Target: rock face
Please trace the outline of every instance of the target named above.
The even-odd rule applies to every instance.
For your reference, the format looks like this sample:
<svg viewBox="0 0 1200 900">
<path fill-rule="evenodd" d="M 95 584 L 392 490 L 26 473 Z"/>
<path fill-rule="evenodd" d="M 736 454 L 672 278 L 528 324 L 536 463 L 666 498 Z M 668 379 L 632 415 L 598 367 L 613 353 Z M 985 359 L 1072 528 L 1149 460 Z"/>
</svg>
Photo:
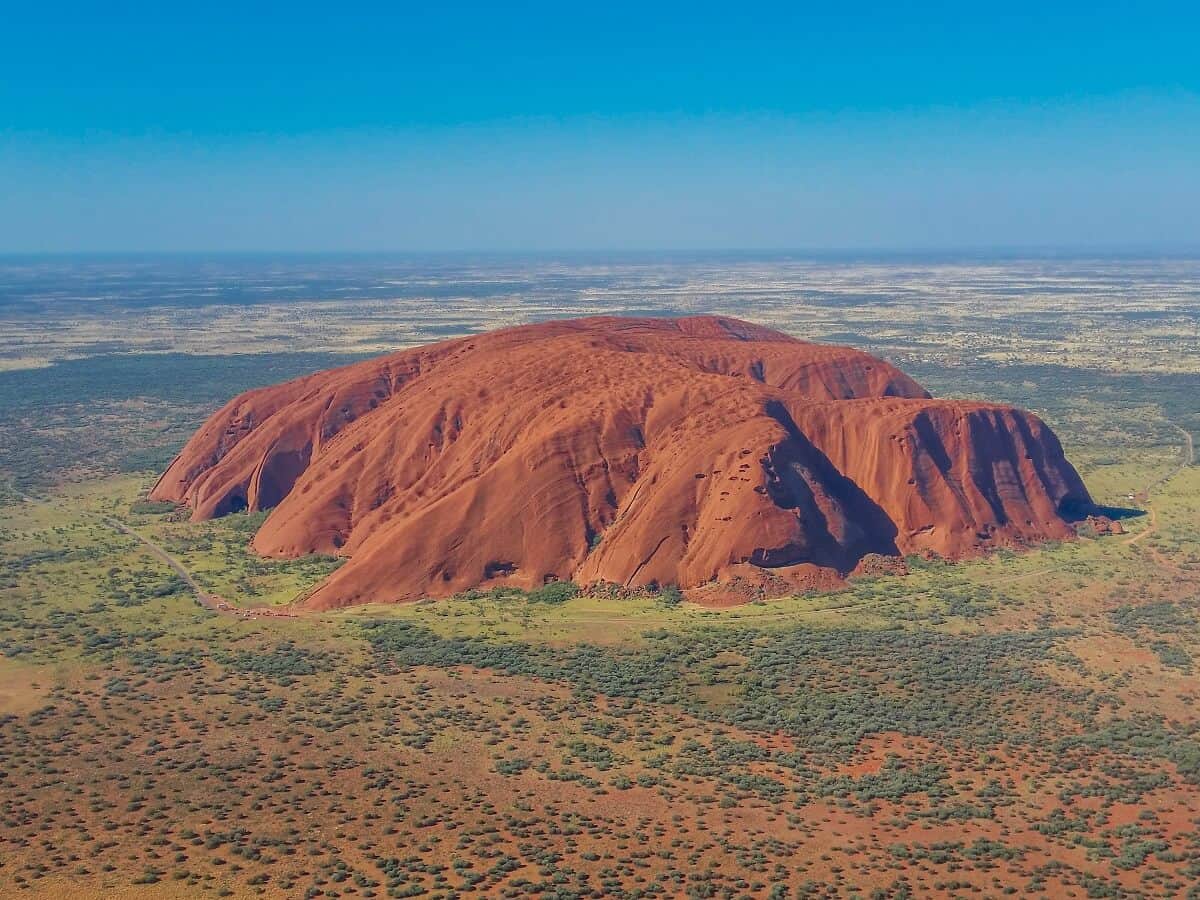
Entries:
<svg viewBox="0 0 1200 900">
<path fill-rule="evenodd" d="M 211 416 L 164 473 L 151 496 L 189 504 L 196 519 L 274 507 L 252 543 L 265 555 L 342 554 L 350 560 L 303 601 L 312 608 L 405 601 L 505 583 L 530 588 L 555 580 L 690 587 L 760 576 L 775 586 L 852 571 L 862 558 L 929 552 L 953 559 L 995 547 L 1071 536 L 1070 513 L 1091 509 L 1090 497 L 1051 430 L 1033 414 L 990 403 L 935 400 L 916 382 L 887 363 L 850 348 L 813 344 L 733 318 L 700 317 L 677 319 L 591 318 L 518 327 L 417 348 L 245 393 Z"/>
</svg>

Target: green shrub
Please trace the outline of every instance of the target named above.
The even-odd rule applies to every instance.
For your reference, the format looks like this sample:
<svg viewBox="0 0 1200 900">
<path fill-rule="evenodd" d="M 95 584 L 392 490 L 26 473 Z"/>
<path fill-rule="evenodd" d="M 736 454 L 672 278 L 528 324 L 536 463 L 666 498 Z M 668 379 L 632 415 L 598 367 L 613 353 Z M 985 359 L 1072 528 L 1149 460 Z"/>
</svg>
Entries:
<svg viewBox="0 0 1200 900">
<path fill-rule="evenodd" d="M 528 593 L 528 598 L 530 602 L 557 604 L 565 602 L 580 594 L 580 588 L 572 581 L 559 581 L 547 584 Z"/>
<path fill-rule="evenodd" d="M 684 598 L 682 592 L 676 584 L 669 584 L 660 589 L 658 595 L 658 599 L 661 604 L 671 607 L 677 606 L 683 602 Z"/>
</svg>

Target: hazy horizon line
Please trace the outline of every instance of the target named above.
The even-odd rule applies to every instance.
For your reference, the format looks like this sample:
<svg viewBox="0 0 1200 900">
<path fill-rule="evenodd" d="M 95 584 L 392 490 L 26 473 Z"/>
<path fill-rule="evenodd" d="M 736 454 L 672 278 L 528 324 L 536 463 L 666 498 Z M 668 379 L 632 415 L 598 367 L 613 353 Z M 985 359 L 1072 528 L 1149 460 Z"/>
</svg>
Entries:
<svg viewBox="0 0 1200 900">
<path fill-rule="evenodd" d="M 887 258 L 976 257 L 1031 258 L 1200 258 L 1200 245 L 1179 244 L 1155 245 L 1084 245 L 1024 245 L 913 247 L 664 247 L 630 248 L 581 247 L 515 249 L 507 248 L 368 249 L 204 249 L 147 250 L 135 249 L 88 250 L 0 250 L 0 261 L 32 259 L 160 259 L 205 257 L 214 258 L 375 258 L 484 257 L 507 258 L 599 256 L 610 257 L 698 257 Z"/>
</svg>

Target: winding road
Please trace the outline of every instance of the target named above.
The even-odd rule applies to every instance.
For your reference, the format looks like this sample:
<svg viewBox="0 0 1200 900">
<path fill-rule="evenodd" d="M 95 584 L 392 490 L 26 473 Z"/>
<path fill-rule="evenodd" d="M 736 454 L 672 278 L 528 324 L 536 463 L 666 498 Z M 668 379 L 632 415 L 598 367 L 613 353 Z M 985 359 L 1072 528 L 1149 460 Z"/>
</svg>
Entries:
<svg viewBox="0 0 1200 900">
<path fill-rule="evenodd" d="M 239 607 L 203 588 L 188 569 L 162 546 L 139 532 L 121 520 L 85 509 L 80 509 L 84 515 L 92 517 L 108 526 L 137 540 L 169 567 L 184 581 L 200 606 L 212 612 L 234 616 L 245 619 L 260 618 L 296 618 L 297 614 L 290 610 L 273 607 Z M 17 491 L 18 495 L 24 502 L 34 504 L 51 502 L 40 500 Z"/>
<path fill-rule="evenodd" d="M 99 518 L 108 525 L 136 539 L 178 574 L 186 583 L 202 607 L 214 612 L 233 615 L 243 618 L 254 618 L 279 617 L 296 618 L 296 613 L 287 610 L 271 607 L 242 607 L 231 604 L 222 598 L 205 590 L 184 565 L 164 548 L 120 520 L 100 514 Z"/>
<path fill-rule="evenodd" d="M 1151 493 L 1183 470 L 1194 464 L 1195 460 L 1194 440 L 1192 434 L 1173 422 L 1169 425 L 1184 437 L 1184 453 L 1181 463 L 1149 484 L 1135 496 L 1145 504 L 1149 514 L 1149 522 L 1148 527 L 1126 539 L 1123 543 L 1127 545 L 1136 545 L 1143 539 L 1157 530 L 1157 514 L 1150 497 Z"/>
</svg>

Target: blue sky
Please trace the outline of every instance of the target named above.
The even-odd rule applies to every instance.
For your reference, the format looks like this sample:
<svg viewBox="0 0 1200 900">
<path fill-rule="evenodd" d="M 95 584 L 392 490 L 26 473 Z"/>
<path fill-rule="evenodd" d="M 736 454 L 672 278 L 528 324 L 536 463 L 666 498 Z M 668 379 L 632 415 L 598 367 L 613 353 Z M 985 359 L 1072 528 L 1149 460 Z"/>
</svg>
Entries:
<svg viewBox="0 0 1200 900">
<path fill-rule="evenodd" d="M 8 13 L 0 38 L 0 251 L 746 249 L 1200 248 L 1200 12 L 1185 4 L 778 4 L 337 4 L 51 4 Z"/>
</svg>

